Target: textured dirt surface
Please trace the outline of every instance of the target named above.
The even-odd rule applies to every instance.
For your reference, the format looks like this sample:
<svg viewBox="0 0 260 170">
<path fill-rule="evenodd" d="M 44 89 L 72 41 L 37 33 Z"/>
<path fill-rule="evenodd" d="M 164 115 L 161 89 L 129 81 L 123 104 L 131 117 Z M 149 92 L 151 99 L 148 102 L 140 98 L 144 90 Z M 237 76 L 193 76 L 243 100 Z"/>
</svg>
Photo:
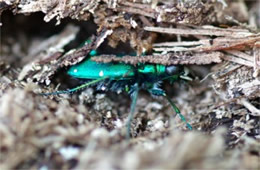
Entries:
<svg viewBox="0 0 260 170">
<path fill-rule="evenodd" d="M 259 12 L 255 9 L 259 2 L 255 1 L 210 1 L 203 3 L 185 4 L 169 1 L 162 2 L 126 1 L 87 1 L 77 6 L 77 2 L 56 0 L 51 3 L 44 1 L 4 1 L 0 2 L 1 21 L 0 96 L 0 169 L 144 169 L 259 169 L 260 145 L 259 141 L 260 91 L 260 63 Z M 97 49 L 106 55 L 97 57 L 100 62 L 118 61 L 133 64 L 140 62 L 167 64 L 181 64 L 190 69 L 194 81 L 179 81 L 172 85 L 166 82 L 162 85 L 193 127 L 192 131 L 188 130 L 164 98 L 154 98 L 144 91 L 139 94 L 134 118 L 131 128 L 131 139 L 127 140 L 125 127 L 130 109 L 131 100 L 129 94 L 104 93 L 91 88 L 76 93 L 51 96 L 43 96 L 38 93 L 71 88 L 81 83 L 65 74 L 69 66 L 84 60 L 91 49 Z M 145 48 L 150 55 L 133 57 L 128 56 L 134 52 L 141 54 Z M 169 28 L 170 33 L 162 33 L 162 27 Z M 83 45 L 87 39 L 93 40 L 89 45 Z M 182 29 L 183 33 L 175 34 L 174 31 Z M 123 58 L 116 58 L 115 54 L 122 54 Z M 204 25 L 215 25 L 213 30 Z M 204 29 L 204 34 L 200 33 L 199 29 Z M 232 16 L 228 20 L 225 15 Z"/>
</svg>

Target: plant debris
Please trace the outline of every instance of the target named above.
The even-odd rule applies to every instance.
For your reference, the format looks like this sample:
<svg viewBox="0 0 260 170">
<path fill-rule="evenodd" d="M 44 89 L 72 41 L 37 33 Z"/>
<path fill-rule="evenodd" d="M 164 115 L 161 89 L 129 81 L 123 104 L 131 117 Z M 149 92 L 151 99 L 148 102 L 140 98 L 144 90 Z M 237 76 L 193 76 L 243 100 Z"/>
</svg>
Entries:
<svg viewBox="0 0 260 170">
<path fill-rule="evenodd" d="M 92 60 L 95 61 L 104 63 L 115 62 L 123 62 L 129 64 L 136 65 L 139 63 L 151 63 L 155 64 L 172 65 L 183 64 L 181 65 L 190 64 L 196 64 L 200 65 L 207 64 L 215 63 L 219 63 L 223 60 L 220 58 L 224 55 L 220 52 L 208 53 L 190 53 L 186 52 L 188 53 L 171 53 L 156 55 L 134 56 L 126 56 L 118 57 L 115 55 L 101 55 L 96 57 L 92 57 Z"/>
<path fill-rule="evenodd" d="M 42 170 L 55 169 L 251 169 L 259 169 L 260 143 L 260 127 L 259 123 L 260 113 L 260 14 L 259 9 L 260 1 L 195 0 L 63 0 L 1 0 L 0 5 L 1 22 L 0 72 L 0 169 L 38 169 Z M 81 82 L 65 75 L 67 68 L 86 59 L 92 50 L 97 50 L 99 54 L 90 59 L 102 63 L 124 63 L 134 65 L 142 63 L 169 65 L 182 65 L 189 70 L 193 81 L 170 84 L 162 84 L 193 128 L 192 132 L 187 130 L 184 122 L 175 116 L 167 101 L 160 97 L 155 99 L 145 93 L 141 92 L 137 100 L 136 112 L 131 127 L 131 139 L 126 140 L 126 125 L 130 110 L 131 98 L 126 94 L 102 93 L 93 87 L 77 93 L 48 96 L 38 95 L 43 92 L 76 87 Z"/>
</svg>

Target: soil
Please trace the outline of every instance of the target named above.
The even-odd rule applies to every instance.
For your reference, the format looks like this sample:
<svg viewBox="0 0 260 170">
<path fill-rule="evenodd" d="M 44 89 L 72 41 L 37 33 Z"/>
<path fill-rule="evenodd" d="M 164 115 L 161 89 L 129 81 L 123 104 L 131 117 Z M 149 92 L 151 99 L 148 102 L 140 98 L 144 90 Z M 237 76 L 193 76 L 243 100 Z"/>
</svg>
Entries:
<svg viewBox="0 0 260 170">
<path fill-rule="evenodd" d="M 260 125 L 259 121 L 260 113 L 260 22 L 259 1 L 229 1 L 221 0 L 199 1 L 143 1 L 139 0 L 133 1 L 85 1 L 79 4 L 78 0 L 34 1 L 13 1 L 3 0 L 0 4 L 1 23 L 0 72 L 0 169 L 38 169 L 42 170 L 55 169 L 251 169 L 260 169 Z M 40 94 L 74 88 L 83 82 L 67 75 L 67 68 L 86 59 L 91 50 L 97 50 L 100 55 L 92 59 L 104 63 L 119 62 L 135 66 L 140 63 L 171 65 L 179 65 L 188 69 L 191 80 L 181 80 L 174 83 L 163 81 L 161 85 L 194 129 L 189 130 L 181 119 L 177 116 L 165 98 L 152 96 L 145 90 L 141 90 L 138 96 L 134 118 L 131 124 L 131 138 L 126 139 L 126 125 L 130 111 L 131 97 L 126 91 L 119 94 L 109 91 L 98 91 L 95 86 L 69 94 L 49 95 Z"/>
</svg>

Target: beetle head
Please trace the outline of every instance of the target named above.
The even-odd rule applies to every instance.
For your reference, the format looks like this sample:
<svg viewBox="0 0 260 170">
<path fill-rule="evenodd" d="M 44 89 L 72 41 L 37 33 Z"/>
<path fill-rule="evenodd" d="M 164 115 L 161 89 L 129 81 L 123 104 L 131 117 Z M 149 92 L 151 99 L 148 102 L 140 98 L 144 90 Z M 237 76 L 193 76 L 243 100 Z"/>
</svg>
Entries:
<svg viewBox="0 0 260 170">
<path fill-rule="evenodd" d="M 167 74 L 171 76 L 174 75 L 178 75 L 182 73 L 183 72 L 183 68 L 181 66 L 169 65 L 171 66 L 166 66 L 166 69 L 165 70 Z"/>
<path fill-rule="evenodd" d="M 190 77 L 189 76 L 190 71 L 189 70 L 187 67 L 172 65 L 168 66 L 166 66 L 165 72 L 170 76 L 178 76 L 182 79 L 191 81 L 194 80 Z"/>
</svg>

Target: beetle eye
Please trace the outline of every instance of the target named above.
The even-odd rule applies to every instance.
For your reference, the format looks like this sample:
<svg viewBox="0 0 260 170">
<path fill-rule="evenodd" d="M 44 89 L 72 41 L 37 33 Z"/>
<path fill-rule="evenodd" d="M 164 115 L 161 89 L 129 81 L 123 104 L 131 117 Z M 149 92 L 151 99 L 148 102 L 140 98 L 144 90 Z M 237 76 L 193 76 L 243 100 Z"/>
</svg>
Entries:
<svg viewBox="0 0 260 170">
<path fill-rule="evenodd" d="M 176 66 L 170 65 L 172 66 L 166 66 L 166 72 L 169 76 L 170 75 L 180 74 L 182 70 L 181 67 L 177 66 Z"/>
</svg>

